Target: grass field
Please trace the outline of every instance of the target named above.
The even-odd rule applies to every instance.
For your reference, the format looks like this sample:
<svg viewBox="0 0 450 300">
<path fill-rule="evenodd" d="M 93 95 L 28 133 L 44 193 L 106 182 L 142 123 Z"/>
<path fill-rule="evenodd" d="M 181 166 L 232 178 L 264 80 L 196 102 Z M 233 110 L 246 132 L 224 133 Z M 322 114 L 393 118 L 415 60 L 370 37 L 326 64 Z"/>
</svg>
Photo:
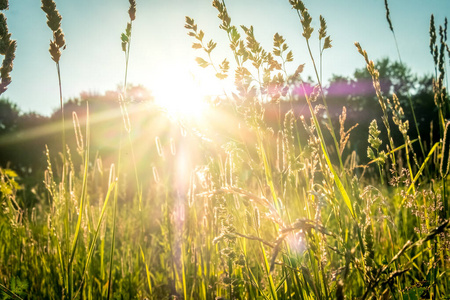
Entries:
<svg viewBox="0 0 450 300">
<path fill-rule="evenodd" d="M 305 87 L 302 64 L 293 75 L 286 72 L 286 64 L 292 63 L 294 54 L 281 34 L 274 35 L 273 48 L 265 51 L 255 37 L 253 27 L 234 26 L 224 1 L 214 0 L 221 28 L 229 40 L 232 57 L 215 62 L 210 55 L 218 45 L 208 39 L 194 18 L 186 17 L 185 29 L 199 55 L 195 59 L 200 67 L 213 69 L 218 82 L 234 76 L 234 89 L 211 101 L 175 112 L 155 104 L 148 106 L 130 101 L 127 86 L 128 67 L 136 9 L 136 1 L 130 0 L 129 21 L 120 37 L 125 58 L 124 86 L 118 96 L 115 114 L 123 124 L 110 143 L 109 157 L 103 157 L 91 149 L 92 137 L 101 138 L 92 131 L 99 116 L 91 114 L 88 101 L 82 115 L 64 111 L 63 94 L 60 94 L 60 147 L 46 151 L 47 168 L 36 188 L 25 193 L 21 179 L 13 169 L 0 168 L 0 299 L 366 299 L 448 299 L 450 292 L 449 180 L 450 160 L 450 108 L 446 85 L 449 51 L 446 36 L 447 23 L 437 31 L 432 18 L 430 50 L 435 62 L 433 88 L 439 132 L 434 138 L 418 136 L 419 126 L 430 126 L 417 122 L 411 97 L 403 99 L 381 92 L 378 68 L 361 45 L 354 44 L 370 74 L 382 114 L 380 123 L 372 120 L 365 137 L 368 143 L 367 153 L 357 153 L 351 149 L 353 124 L 346 124 L 347 113 L 344 107 L 338 121 L 331 119 L 321 77 L 323 56 L 332 45 L 325 19 L 316 12 L 309 12 L 300 0 L 289 0 L 295 13 L 316 74 L 312 91 Z M 59 13 L 53 0 L 41 0 L 53 36 L 49 52 L 56 65 L 61 92 L 60 57 L 64 55 L 65 41 Z M 309 111 L 303 115 L 296 115 L 294 107 L 300 97 Z M 9 55 L 2 67 L 2 84 L 8 80 Z M 36 205 L 27 208 L 25 194 L 34 196 Z M 309 45 L 320 42 L 320 53 L 313 53 Z M 387 24 L 395 37 L 386 1 Z M 267 103 L 272 104 L 272 121 L 267 120 Z M 312 29 L 311 18 L 319 18 L 320 28 Z M 413 119 L 405 119 L 405 110 L 412 110 Z M 151 134 L 143 130 L 143 124 L 155 129 Z M 74 130 L 65 130 L 73 123 Z"/>
</svg>

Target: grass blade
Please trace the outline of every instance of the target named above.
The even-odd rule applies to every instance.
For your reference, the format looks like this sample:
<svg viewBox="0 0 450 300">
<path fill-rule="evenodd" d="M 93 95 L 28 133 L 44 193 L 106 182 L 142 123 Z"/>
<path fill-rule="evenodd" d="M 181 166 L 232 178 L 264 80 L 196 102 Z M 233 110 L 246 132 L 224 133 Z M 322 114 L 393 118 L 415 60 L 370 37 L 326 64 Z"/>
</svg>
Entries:
<svg viewBox="0 0 450 300">
<path fill-rule="evenodd" d="M 437 142 L 432 148 L 428 154 L 426 158 L 422 164 L 416 175 L 413 180 L 410 186 L 407 191 L 407 195 L 410 192 L 414 185 L 417 181 L 425 167 L 427 163 L 431 157 L 434 152 L 440 144 L 440 142 Z M 402 205 L 405 200 L 407 198 L 404 198 L 402 202 Z"/>
<path fill-rule="evenodd" d="M 146 270 L 146 276 L 149 289 L 150 294 L 151 296 L 153 292 L 152 290 L 152 286 L 151 281 L 150 274 L 147 263 L 146 264 L 144 253 L 141 246 L 140 245 L 140 250 L 142 258 L 143 263 L 144 263 Z"/>
<path fill-rule="evenodd" d="M 12 298 L 13 299 L 22 300 L 24 299 L 20 297 L 4 286 L 5 285 L 0 284 L 0 291 L 7 295 L 7 296 Z M 3 298 L 6 299 L 8 298 Z"/>
</svg>

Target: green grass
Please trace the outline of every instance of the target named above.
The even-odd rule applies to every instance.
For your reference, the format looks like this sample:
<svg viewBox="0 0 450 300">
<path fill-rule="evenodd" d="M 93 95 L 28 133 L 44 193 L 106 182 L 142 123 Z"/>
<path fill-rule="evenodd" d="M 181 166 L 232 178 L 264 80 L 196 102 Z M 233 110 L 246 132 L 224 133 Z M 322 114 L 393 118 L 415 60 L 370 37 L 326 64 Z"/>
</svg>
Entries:
<svg viewBox="0 0 450 300">
<path fill-rule="evenodd" d="M 382 109 L 384 129 L 372 123 L 367 134 L 370 146 L 367 164 L 362 175 L 347 148 L 349 130 L 344 128 L 345 110 L 338 124 L 322 115 L 329 110 L 321 81 L 322 59 L 330 45 L 325 19 L 321 16 L 319 38 L 324 44 L 319 53 L 319 68 L 315 67 L 318 85 L 311 94 L 307 94 L 300 66 L 294 74 L 288 76 L 284 65 L 292 62 L 293 55 L 282 36 L 274 36 L 274 51 L 265 51 L 254 37 L 253 28 L 235 27 L 224 2 L 215 0 L 212 5 L 218 10 L 221 27 L 228 36 L 235 65 L 233 70 L 226 59 L 217 64 L 210 54 L 217 45 L 203 41 L 205 35 L 192 18 L 186 18 L 186 29 L 204 58 L 197 58 L 200 67 L 213 67 L 220 81 L 235 73 L 236 93 L 222 99 L 225 107 L 211 108 L 211 119 L 226 114 L 230 122 L 241 125 L 224 130 L 211 122 L 212 131 L 181 120 L 171 122 L 163 111 L 151 116 L 168 127 L 168 133 L 161 137 L 155 132 L 145 133 L 145 139 L 157 142 L 149 149 L 142 150 L 139 146 L 144 137 L 135 131 L 148 116 L 127 101 L 126 86 L 135 3 L 130 1 L 130 21 L 121 37 L 125 60 L 125 84 L 117 106 L 125 122 L 110 166 L 103 167 L 102 159 L 90 149 L 90 121 L 89 105 L 80 125 L 75 114 L 75 136 L 64 137 L 62 155 L 47 150 L 48 166 L 42 186 L 34 195 L 40 200 L 34 208 L 25 209 L 19 177 L 13 170 L 0 169 L 1 206 L 0 223 L 0 298 L 5 299 L 346 299 L 444 299 L 450 292 L 448 184 L 448 126 L 444 121 L 448 116 L 442 61 L 436 61 L 436 101 L 443 141 L 436 142 L 427 154 L 419 137 L 421 151 L 416 153 L 409 135 L 409 125 L 395 96 L 380 93 L 376 66 L 358 43 L 358 49 L 367 65 Z M 301 86 L 311 115 L 298 117 L 291 111 L 283 115 L 279 109 L 277 125 L 270 127 L 264 116 L 264 102 L 290 101 L 295 104 L 294 85 Z M 311 15 L 301 1 L 290 0 L 299 17 L 300 26 L 314 66 L 316 61 L 308 43 L 318 36 L 311 26 Z M 65 146 L 65 138 L 77 140 L 77 153 Z M 392 141 L 390 132 L 400 131 L 404 141 Z M 389 141 L 379 140 L 380 131 L 388 132 Z M 53 7 L 49 1 L 43 1 L 43 6 Z M 49 13 L 58 14 L 56 8 Z"/>
</svg>

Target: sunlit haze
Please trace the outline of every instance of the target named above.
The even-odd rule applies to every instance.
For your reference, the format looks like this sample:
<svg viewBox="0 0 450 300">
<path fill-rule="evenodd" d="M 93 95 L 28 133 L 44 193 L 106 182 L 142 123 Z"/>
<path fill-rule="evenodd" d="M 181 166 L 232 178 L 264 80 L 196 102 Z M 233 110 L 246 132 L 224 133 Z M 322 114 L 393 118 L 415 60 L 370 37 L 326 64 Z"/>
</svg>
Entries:
<svg viewBox="0 0 450 300">
<path fill-rule="evenodd" d="M 192 41 L 184 27 L 185 16 L 191 16 L 204 32 L 206 41 L 213 39 L 218 44 L 211 57 L 219 63 L 226 57 L 233 63 L 226 33 L 218 28 L 217 12 L 208 1 L 193 0 L 187 1 L 137 1 L 137 13 L 133 27 L 128 82 L 135 85 L 142 84 L 158 96 L 157 101 L 184 111 L 183 103 L 197 95 L 202 96 L 208 91 L 202 89 L 218 83 L 206 82 L 198 79 L 205 70 L 195 65 L 195 57 L 200 55 L 199 50 L 191 49 Z M 114 90 L 123 83 L 124 59 L 120 44 L 120 36 L 128 17 L 127 11 L 128 1 L 121 0 L 99 1 L 56 1 L 62 17 L 62 27 L 66 37 L 67 49 L 62 52 L 61 63 L 64 100 L 76 97 L 83 91 L 101 93 L 109 90 Z M 23 111 L 36 111 L 49 116 L 58 106 L 58 92 L 55 66 L 48 53 L 48 43 L 51 38 L 51 33 L 46 24 L 45 14 L 40 8 L 40 1 L 32 0 L 11 1 L 7 14 L 9 30 L 18 44 L 11 85 L 3 96 L 18 104 Z M 356 40 L 376 59 L 387 56 L 394 59 L 398 56 L 386 21 L 383 1 L 362 1 L 356 0 L 328 1 L 305 1 L 313 18 L 313 27 L 319 28 L 319 13 L 326 18 L 333 46 L 324 56 L 324 83 L 334 74 L 350 76 L 356 68 L 363 68 L 364 64 L 353 44 Z M 292 73 L 299 64 L 306 63 L 305 75 L 314 75 L 301 32 L 298 18 L 287 0 L 254 0 L 238 1 L 226 1 L 233 25 L 254 25 L 256 37 L 267 51 L 271 51 L 273 35 L 277 32 L 283 35 L 294 54 L 294 62 L 287 69 Z M 399 0 L 390 2 L 391 16 L 404 62 L 416 73 L 431 73 L 432 60 L 428 48 L 429 40 L 428 31 L 430 14 L 435 14 L 437 24 L 442 24 L 446 12 L 450 11 L 450 0 L 421 1 Z"/>
<path fill-rule="evenodd" d="M 274 299 L 450 299 L 450 122 L 448 21 L 450 0 L 8 0 L 0 2 L 0 93 L 7 89 L 0 97 L 0 299 Z"/>
<path fill-rule="evenodd" d="M 171 116 L 186 118 L 200 118 L 205 110 L 208 106 L 208 100 L 212 97 L 220 95 L 222 93 L 219 81 L 213 76 L 203 76 L 195 66 L 184 65 L 169 65 L 159 73 L 159 78 L 155 79 L 152 91 L 156 104 L 168 112 Z"/>
</svg>

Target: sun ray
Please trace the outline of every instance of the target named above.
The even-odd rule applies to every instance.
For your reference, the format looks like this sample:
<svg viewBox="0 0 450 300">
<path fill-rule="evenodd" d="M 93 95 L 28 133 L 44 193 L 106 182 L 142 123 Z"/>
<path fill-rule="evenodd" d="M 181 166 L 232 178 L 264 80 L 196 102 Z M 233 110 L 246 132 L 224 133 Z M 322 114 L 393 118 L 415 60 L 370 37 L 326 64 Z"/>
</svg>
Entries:
<svg viewBox="0 0 450 300">
<path fill-rule="evenodd" d="M 160 75 L 159 79 L 154 84 L 152 88 L 155 98 L 155 103 L 161 107 L 174 117 L 186 119 L 199 119 L 209 106 L 207 99 L 213 96 L 220 94 L 220 86 L 219 82 L 210 76 L 202 76 L 200 72 L 196 73 L 193 68 L 185 66 L 172 66 L 166 68 Z"/>
</svg>

